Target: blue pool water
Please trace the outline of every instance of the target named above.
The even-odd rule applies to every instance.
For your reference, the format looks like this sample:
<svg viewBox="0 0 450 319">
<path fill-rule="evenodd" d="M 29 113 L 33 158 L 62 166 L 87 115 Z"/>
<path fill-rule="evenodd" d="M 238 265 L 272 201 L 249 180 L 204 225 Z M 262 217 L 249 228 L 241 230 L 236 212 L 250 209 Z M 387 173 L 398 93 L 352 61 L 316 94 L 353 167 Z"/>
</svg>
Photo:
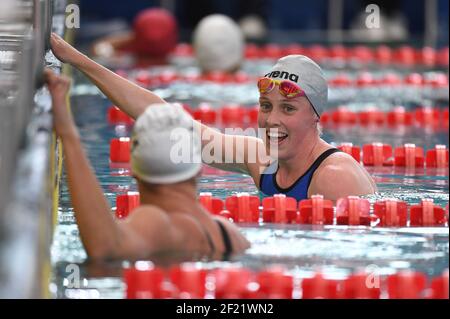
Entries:
<svg viewBox="0 0 450 319">
<path fill-rule="evenodd" d="M 337 277 L 368 267 L 375 268 L 381 274 L 388 274 L 400 269 L 416 269 L 432 277 L 441 274 L 444 269 L 448 268 L 449 248 L 448 228 L 373 229 L 362 227 L 327 226 L 319 228 L 295 225 L 242 225 L 243 231 L 253 245 L 243 256 L 237 257 L 231 261 L 257 270 L 272 264 L 284 264 L 288 271 L 299 277 L 305 276 L 313 271 L 320 270 Z M 85 263 L 86 255 L 80 241 L 64 177 L 61 193 L 59 214 L 52 249 L 53 278 L 51 288 L 53 295 L 58 298 L 122 298 L 124 294 L 124 285 L 121 279 L 121 262 L 98 265 Z M 115 197 L 117 193 L 136 190 L 136 185 L 130 176 L 122 175 L 121 169 L 109 167 L 109 141 L 116 136 L 129 136 L 129 127 L 107 125 L 106 112 L 110 102 L 96 92 L 86 81 L 75 76 L 77 80 L 72 101 L 72 107 L 85 147 L 111 207 L 115 207 Z M 449 202 L 448 174 L 431 174 L 427 171 L 413 173 L 402 170 L 385 169 L 371 171 L 379 188 L 379 194 L 369 197 L 372 202 L 381 198 L 394 197 L 412 203 L 419 203 L 422 198 L 432 198 L 437 204 L 444 206 Z M 437 144 L 449 145 L 447 132 L 435 133 L 412 127 L 406 132 L 397 132 L 385 130 L 370 130 L 355 127 L 337 130 L 324 130 L 324 139 L 333 143 L 350 142 L 359 145 L 378 141 L 395 145 L 414 143 L 427 149 Z M 199 192 L 210 192 L 223 199 L 238 192 L 259 194 L 249 176 L 232 173 L 203 175 L 199 180 Z M 229 89 L 224 100 L 234 98 L 239 102 L 250 105 L 255 103 L 254 87 L 244 85 Z M 67 277 L 71 272 L 72 263 L 81 268 L 81 287 L 68 287 Z M 205 96 L 205 89 L 197 88 L 196 97 L 189 96 L 185 99 L 194 105 Z M 169 88 L 158 92 L 170 101 L 176 99 Z M 218 261 L 207 266 L 221 266 Z"/>
</svg>

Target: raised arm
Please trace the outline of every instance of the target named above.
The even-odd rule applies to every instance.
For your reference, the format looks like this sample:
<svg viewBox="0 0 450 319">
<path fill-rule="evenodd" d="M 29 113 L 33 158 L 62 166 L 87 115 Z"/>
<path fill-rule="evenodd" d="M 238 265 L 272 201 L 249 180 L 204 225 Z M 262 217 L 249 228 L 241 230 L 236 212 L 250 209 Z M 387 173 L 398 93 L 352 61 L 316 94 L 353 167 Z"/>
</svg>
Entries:
<svg viewBox="0 0 450 319">
<path fill-rule="evenodd" d="M 65 166 L 68 178 L 68 183 L 71 199 L 80 233 L 80 237 L 89 256 L 97 257 L 111 254 L 119 238 L 119 233 L 118 228 L 111 214 L 111 210 L 100 186 L 91 168 L 81 143 L 78 131 L 67 108 L 66 99 L 66 95 L 70 86 L 70 79 L 56 75 L 52 72 L 47 70 L 46 75 L 47 85 L 52 97 L 54 124 L 56 134 L 61 138 L 63 145 Z"/>
<path fill-rule="evenodd" d="M 92 60 L 71 46 L 54 33 L 51 39 L 52 49 L 56 57 L 62 61 L 71 64 L 82 72 L 118 107 L 132 117 L 137 118 L 150 104 L 166 103 L 164 100 L 152 92 L 141 87 L 121 77 Z M 236 171 L 250 174 L 258 185 L 261 165 L 265 156 L 265 148 L 263 143 L 259 138 L 223 134 L 205 125 L 199 124 L 202 135 L 202 145 L 206 154 L 211 156 L 203 156 L 204 161 L 212 166 L 229 171 Z M 209 153 L 209 147 L 214 144 L 210 143 L 217 143 Z"/>
<path fill-rule="evenodd" d="M 128 220 L 117 222 L 113 216 L 111 210 L 98 181 L 91 167 L 80 140 L 78 131 L 66 104 L 66 95 L 70 86 L 70 79 L 55 75 L 52 71 L 46 70 L 46 77 L 48 88 L 52 96 L 54 127 L 56 133 L 61 139 L 63 144 L 65 168 L 67 173 L 69 190 L 81 239 L 88 255 L 92 258 L 138 258 L 147 256 L 152 253 L 169 246 L 172 234 L 168 223 L 164 215 L 154 209 L 140 207 L 134 216 Z M 147 221 L 151 217 L 151 222 Z"/>
<path fill-rule="evenodd" d="M 202 134 L 202 158 L 205 163 L 213 167 L 227 171 L 241 172 L 250 175 L 253 179 L 256 185 L 259 185 L 260 173 L 260 169 L 269 163 L 269 159 L 267 155 L 265 146 L 262 140 L 254 136 L 234 135 L 224 134 L 214 129 L 199 123 Z"/>
<path fill-rule="evenodd" d="M 125 79 L 97 63 L 71 46 L 56 34 L 52 34 L 51 39 L 52 50 L 56 57 L 63 62 L 70 64 L 82 72 L 117 106 L 133 118 L 137 118 L 149 105 L 159 103 L 165 103 L 164 100 L 155 94 Z"/>
</svg>

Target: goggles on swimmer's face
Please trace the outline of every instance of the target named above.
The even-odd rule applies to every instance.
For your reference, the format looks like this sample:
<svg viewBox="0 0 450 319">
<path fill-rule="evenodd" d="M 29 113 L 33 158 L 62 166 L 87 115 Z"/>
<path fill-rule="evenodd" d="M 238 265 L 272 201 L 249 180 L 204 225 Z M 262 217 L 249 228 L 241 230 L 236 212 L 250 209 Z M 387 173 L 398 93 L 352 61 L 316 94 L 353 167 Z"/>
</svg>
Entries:
<svg viewBox="0 0 450 319">
<path fill-rule="evenodd" d="M 305 92 L 296 84 L 290 81 L 284 80 L 276 80 L 268 77 L 264 77 L 259 79 L 257 84 L 260 94 L 266 94 L 272 91 L 277 84 L 279 87 L 279 93 L 286 98 L 290 98 L 303 97 L 301 96 L 307 97 Z M 315 107 L 311 104 L 312 107 L 315 113 L 320 120 L 320 115 L 317 111 Z"/>
<path fill-rule="evenodd" d="M 279 93 L 286 98 L 294 98 L 304 96 L 306 96 L 305 92 L 296 84 L 290 81 L 284 80 L 276 80 L 268 77 L 264 77 L 259 79 L 257 84 L 260 94 L 266 94 L 272 91 L 277 84 L 279 87 Z"/>
</svg>

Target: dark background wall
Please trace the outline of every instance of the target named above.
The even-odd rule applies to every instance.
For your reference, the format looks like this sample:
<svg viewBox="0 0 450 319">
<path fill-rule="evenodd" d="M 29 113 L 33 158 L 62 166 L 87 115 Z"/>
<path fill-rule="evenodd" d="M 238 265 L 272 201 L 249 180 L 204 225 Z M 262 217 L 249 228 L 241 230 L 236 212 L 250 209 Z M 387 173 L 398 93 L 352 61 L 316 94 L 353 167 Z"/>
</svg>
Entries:
<svg viewBox="0 0 450 319">
<path fill-rule="evenodd" d="M 328 25 L 328 6 L 329 0 L 237 0 L 173 0 L 175 11 L 181 30 L 192 30 L 201 18 L 212 13 L 223 13 L 237 20 L 248 14 L 256 14 L 263 18 L 270 30 L 309 30 L 326 29 Z M 412 36 L 422 36 L 425 29 L 424 9 L 426 0 L 343 0 L 344 6 L 344 28 L 349 28 L 352 20 L 365 9 L 367 4 L 374 3 L 379 5 L 383 14 L 387 16 L 403 15 L 405 19 L 407 28 Z M 98 20 L 106 20 L 116 18 L 121 18 L 131 22 L 136 13 L 148 7 L 160 6 L 163 1 L 155 0 L 120 0 L 116 1 L 106 0 L 79 0 L 82 17 L 85 21 Z M 439 44 L 448 44 L 449 0 L 438 0 Z"/>
</svg>

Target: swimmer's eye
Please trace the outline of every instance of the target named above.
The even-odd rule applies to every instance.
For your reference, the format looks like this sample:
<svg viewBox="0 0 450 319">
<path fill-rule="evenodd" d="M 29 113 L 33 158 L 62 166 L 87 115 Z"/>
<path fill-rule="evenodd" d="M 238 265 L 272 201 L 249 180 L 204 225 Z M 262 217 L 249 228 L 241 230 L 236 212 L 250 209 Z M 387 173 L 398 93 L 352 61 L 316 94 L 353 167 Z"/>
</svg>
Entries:
<svg viewBox="0 0 450 319">
<path fill-rule="evenodd" d="M 292 113 L 296 111 L 296 108 L 289 105 L 283 105 L 283 110 L 287 113 Z"/>
<path fill-rule="evenodd" d="M 260 110 L 263 112 L 267 112 L 271 111 L 272 107 L 272 105 L 267 103 L 263 103 L 261 104 L 260 105 Z"/>
</svg>

